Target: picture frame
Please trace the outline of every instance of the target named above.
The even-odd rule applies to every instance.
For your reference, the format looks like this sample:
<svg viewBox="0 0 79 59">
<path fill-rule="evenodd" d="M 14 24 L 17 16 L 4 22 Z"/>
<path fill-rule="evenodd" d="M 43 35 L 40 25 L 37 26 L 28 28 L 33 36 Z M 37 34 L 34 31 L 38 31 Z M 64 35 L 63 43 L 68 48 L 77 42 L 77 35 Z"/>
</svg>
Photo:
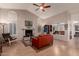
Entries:
<svg viewBox="0 0 79 59">
<path fill-rule="evenodd" d="M 32 21 L 26 20 L 25 21 L 25 26 L 32 26 Z"/>
<path fill-rule="evenodd" d="M 64 24 L 65 30 L 68 30 L 68 24 Z"/>
<path fill-rule="evenodd" d="M 75 31 L 79 31 L 79 25 L 75 25 Z"/>
</svg>

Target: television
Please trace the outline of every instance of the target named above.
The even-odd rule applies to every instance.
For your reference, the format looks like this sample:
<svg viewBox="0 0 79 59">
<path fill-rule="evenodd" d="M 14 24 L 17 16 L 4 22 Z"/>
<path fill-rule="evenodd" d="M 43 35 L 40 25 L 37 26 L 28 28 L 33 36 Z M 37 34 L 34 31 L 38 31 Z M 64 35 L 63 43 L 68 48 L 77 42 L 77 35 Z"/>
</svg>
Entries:
<svg viewBox="0 0 79 59">
<path fill-rule="evenodd" d="M 29 21 L 25 20 L 25 26 L 32 26 L 32 21 Z"/>
</svg>

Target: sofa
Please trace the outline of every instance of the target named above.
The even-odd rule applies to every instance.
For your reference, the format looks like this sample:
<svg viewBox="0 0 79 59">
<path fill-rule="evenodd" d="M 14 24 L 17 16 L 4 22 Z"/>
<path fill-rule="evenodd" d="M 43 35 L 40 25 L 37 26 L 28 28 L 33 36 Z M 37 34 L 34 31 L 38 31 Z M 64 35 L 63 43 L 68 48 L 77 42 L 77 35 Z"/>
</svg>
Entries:
<svg viewBox="0 0 79 59">
<path fill-rule="evenodd" d="M 32 46 L 33 46 L 39 49 L 40 48 L 41 48 L 48 45 L 53 44 L 53 40 L 54 40 L 52 35 L 48 34 L 44 35 L 39 35 L 38 37 L 32 38 Z"/>
</svg>

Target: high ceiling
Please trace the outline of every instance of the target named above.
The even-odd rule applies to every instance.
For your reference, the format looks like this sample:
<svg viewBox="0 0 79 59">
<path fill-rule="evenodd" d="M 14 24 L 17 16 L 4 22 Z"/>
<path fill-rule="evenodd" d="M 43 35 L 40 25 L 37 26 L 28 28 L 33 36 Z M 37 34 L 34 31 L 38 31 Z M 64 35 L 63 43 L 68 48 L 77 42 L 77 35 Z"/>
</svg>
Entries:
<svg viewBox="0 0 79 59">
<path fill-rule="evenodd" d="M 64 4 L 60 3 L 46 3 L 47 5 L 51 5 L 51 8 L 46 9 L 45 12 L 40 11 L 42 10 L 35 11 L 35 9 L 39 8 L 35 6 L 31 3 L 0 3 L 0 8 L 4 8 L 13 9 L 22 9 L 30 11 L 32 13 L 33 13 L 43 19 L 50 17 L 62 12 L 67 11 L 67 10 L 71 12 L 75 10 L 78 11 L 79 9 L 79 4 L 68 4 L 66 3 L 67 4 L 62 3 Z M 38 5 L 39 5 L 39 4 L 38 3 Z"/>
</svg>

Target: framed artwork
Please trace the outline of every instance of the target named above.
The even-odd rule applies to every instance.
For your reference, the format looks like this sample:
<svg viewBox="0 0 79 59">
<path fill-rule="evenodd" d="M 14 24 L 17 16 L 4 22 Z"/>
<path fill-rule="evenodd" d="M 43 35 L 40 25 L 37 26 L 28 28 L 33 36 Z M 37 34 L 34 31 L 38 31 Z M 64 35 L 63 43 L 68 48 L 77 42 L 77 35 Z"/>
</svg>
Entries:
<svg viewBox="0 0 79 59">
<path fill-rule="evenodd" d="M 50 25 L 50 32 L 52 32 L 52 25 Z"/>
<path fill-rule="evenodd" d="M 48 25 L 45 25 L 44 28 L 44 32 L 48 32 Z"/>
<path fill-rule="evenodd" d="M 25 20 L 25 26 L 32 26 L 32 21 Z"/>
<path fill-rule="evenodd" d="M 53 33 L 55 30 L 55 26 L 53 26 Z"/>
<path fill-rule="evenodd" d="M 79 31 L 79 25 L 75 25 L 75 31 Z"/>
<path fill-rule="evenodd" d="M 66 31 L 68 28 L 68 24 L 65 24 L 64 26 Z"/>
</svg>

